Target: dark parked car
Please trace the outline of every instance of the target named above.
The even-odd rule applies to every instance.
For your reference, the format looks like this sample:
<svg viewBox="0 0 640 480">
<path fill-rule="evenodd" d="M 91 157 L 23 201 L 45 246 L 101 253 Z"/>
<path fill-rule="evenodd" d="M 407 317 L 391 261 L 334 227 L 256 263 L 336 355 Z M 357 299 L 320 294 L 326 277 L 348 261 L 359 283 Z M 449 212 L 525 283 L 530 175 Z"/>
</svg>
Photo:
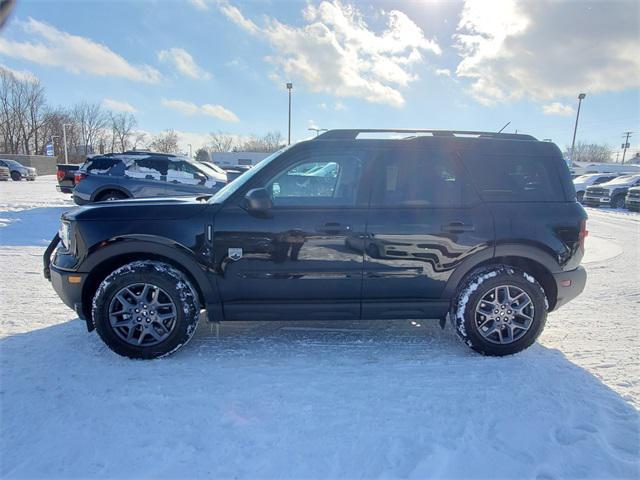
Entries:
<svg viewBox="0 0 640 480">
<path fill-rule="evenodd" d="M 625 203 L 628 210 L 640 212 L 640 187 L 633 187 L 629 189 L 625 199 Z"/>
<path fill-rule="evenodd" d="M 191 161 L 185 157 L 167 154 L 148 152 L 126 152 L 121 154 L 111 154 L 96 156 L 87 160 L 75 174 L 75 186 L 73 190 L 73 198 L 76 204 L 81 205 L 98 201 L 111 201 L 119 199 L 177 196 L 212 195 L 226 184 L 226 176 L 202 164 Z"/>
<path fill-rule="evenodd" d="M 10 172 L 9 168 L 2 166 L 0 166 L 0 181 L 8 181 L 10 178 Z"/>
<path fill-rule="evenodd" d="M 57 190 L 63 193 L 69 194 L 73 193 L 73 189 L 75 186 L 75 174 L 78 170 L 80 166 L 72 164 L 58 164 L 56 174 L 58 185 L 56 186 Z"/>
<path fill-rule="evenodd" d="M 526 135 L 439 131 L 392 131 L 398 139 L 380 139 L 387 131 L 333 130 L 275 153 L 210 198 L 128 200 L 71 210 L 62 216 L 61 228 L 44 255 L 45 272 L 59 296 L 118 354 L 138 358 L 152 358 L 176 351 L 192 337 L 202 308 L 210 321 L 311 319 L 332 320 L 417 318 L 450 319 L 464 342 L 476 351 L 491 355 L 508 355 L 522 350 L 534 343 L 544 327 L 547 314 L 573 299 L 583 290 L 587 276 L 580 263 L 583 256 L 587 215 L 576 199 L 569 171 L 557 146 Z"/>
<path fill-rule="evenodd" d="M 622 175 L 621 176 L 609 182 L 598 185 L 587 187 L 582 203 L 585 205 L 594 207 L 605 206 L 609 206 L 613 208 L 623 208 L 625 205 L 625 197 L 629 188 L 640 185 L 640 174 Z"/>
<path fill-rule="evenodd" d="M 13 181 L 20 181 L 23 179 L 30 181 L 34 181 L 37 177 L 37 170 L 32 167 L 27 167 L 14 160 L 8 159 L 0 159 L 0 166 L 7 167 L 10 171 L 10 175 Z"/>
</svg>

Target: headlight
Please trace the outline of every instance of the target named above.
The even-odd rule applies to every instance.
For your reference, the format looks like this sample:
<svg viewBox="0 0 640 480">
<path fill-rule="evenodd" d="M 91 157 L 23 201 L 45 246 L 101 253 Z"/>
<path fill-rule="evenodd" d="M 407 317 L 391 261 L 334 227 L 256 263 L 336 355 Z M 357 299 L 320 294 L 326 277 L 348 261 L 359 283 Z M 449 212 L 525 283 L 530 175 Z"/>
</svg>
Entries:
<svg viewBox="0 0 640 480">
<path fill-rule="evenodd" d="M 62 221 L 58 233 L 61 241 L 64 247 L 68 249 L 69 248 L 69 244 L 70 226 L 68 222 L 64 221 Z"/>
</svg>

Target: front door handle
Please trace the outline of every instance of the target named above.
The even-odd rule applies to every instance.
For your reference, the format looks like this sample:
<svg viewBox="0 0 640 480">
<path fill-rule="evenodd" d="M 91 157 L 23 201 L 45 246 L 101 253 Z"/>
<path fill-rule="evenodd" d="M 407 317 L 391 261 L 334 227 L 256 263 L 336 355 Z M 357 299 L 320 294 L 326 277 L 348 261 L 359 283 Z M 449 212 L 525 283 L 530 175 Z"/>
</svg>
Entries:
<svg viewBox="0 0 640 480">
<path fill-rule="evenodd" d="M 448 233 L 457 233 L 470 232 L 475 231 L 475 226 L 471 224 L 465 224 L 462 222 L 452 222 L 442 226 L 442 231 Z"/>
<path fill-rule="evenodd" d="M 321 225 L 316 228 L 316 232 L 326 234 L 347 234 L 351 232 L 351 226 L 342 224 L 335 222 L 328 222 Z"/>
</svg>

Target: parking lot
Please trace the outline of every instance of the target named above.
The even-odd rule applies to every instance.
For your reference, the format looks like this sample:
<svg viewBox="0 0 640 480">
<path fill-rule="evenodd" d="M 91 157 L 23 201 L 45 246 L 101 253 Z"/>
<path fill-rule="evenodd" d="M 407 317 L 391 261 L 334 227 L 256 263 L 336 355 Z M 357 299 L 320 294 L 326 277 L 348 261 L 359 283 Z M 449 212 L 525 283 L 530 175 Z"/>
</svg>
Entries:
<svg viewBox="0 0 640 480">
<path fill-rule="evenodd" d="M 551 314 L 538 344 L 514 357 L 490 358 L 474 354 L 459 341 L 450 326 L 442 331 L 436 322 L 243 322 L 222 324 L 219 335 L 204 321 L 190 344 L 172 357 L 148 362 L 126 360 L 113 354 L 59 299 L 42 275 L 42 251 L 57 229 L 60 212 L 73 206 L 68 197 L 55 191 L 55 177 L 44 176 L 33 182 L 0 183 L 0 296 L 1 300 L 0 347 L 1 442 L 0 476 L 219 477 L 407 477 L 568 478 L 638 477 L 640 402 L 638 331 L 640 288 L 640 214 L 608 209 L 589 209 L 586 266 L 589 277 L 585 293 L 559 311 Z"/>
</svg>

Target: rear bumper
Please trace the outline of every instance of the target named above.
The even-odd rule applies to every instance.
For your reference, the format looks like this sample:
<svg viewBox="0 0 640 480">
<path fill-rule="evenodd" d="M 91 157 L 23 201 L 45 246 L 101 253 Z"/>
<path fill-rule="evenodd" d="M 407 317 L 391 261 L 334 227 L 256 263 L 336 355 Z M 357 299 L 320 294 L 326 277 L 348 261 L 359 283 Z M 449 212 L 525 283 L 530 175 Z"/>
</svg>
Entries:
<svg viewBox="0 0 640 480">
<path fill-rule="evenodd" d="M 73 192 L 73 186 L 57 185 L 56 184 L 56 188 L 59 192 L 67 194 L 72 194 Z"/>
<path fill-rule="evenodd" d="M 73 192 L 73 202 L 80 206 L 83 205 L 90 203 L 90 200 L 88 199 L 83 198 L 83 197 L 78 195 L 78 191 L 77 193 L 74 189 Z"/>
<path fill-rule="evenodd" d="M 586 284 L 587 274 L 585 268 L 581 266 L 574 270 L 553 274 L 557 289 L 557 300 L 553 310 L 555 310 L 572 300 L 582 293 Z"/>
</svg>

